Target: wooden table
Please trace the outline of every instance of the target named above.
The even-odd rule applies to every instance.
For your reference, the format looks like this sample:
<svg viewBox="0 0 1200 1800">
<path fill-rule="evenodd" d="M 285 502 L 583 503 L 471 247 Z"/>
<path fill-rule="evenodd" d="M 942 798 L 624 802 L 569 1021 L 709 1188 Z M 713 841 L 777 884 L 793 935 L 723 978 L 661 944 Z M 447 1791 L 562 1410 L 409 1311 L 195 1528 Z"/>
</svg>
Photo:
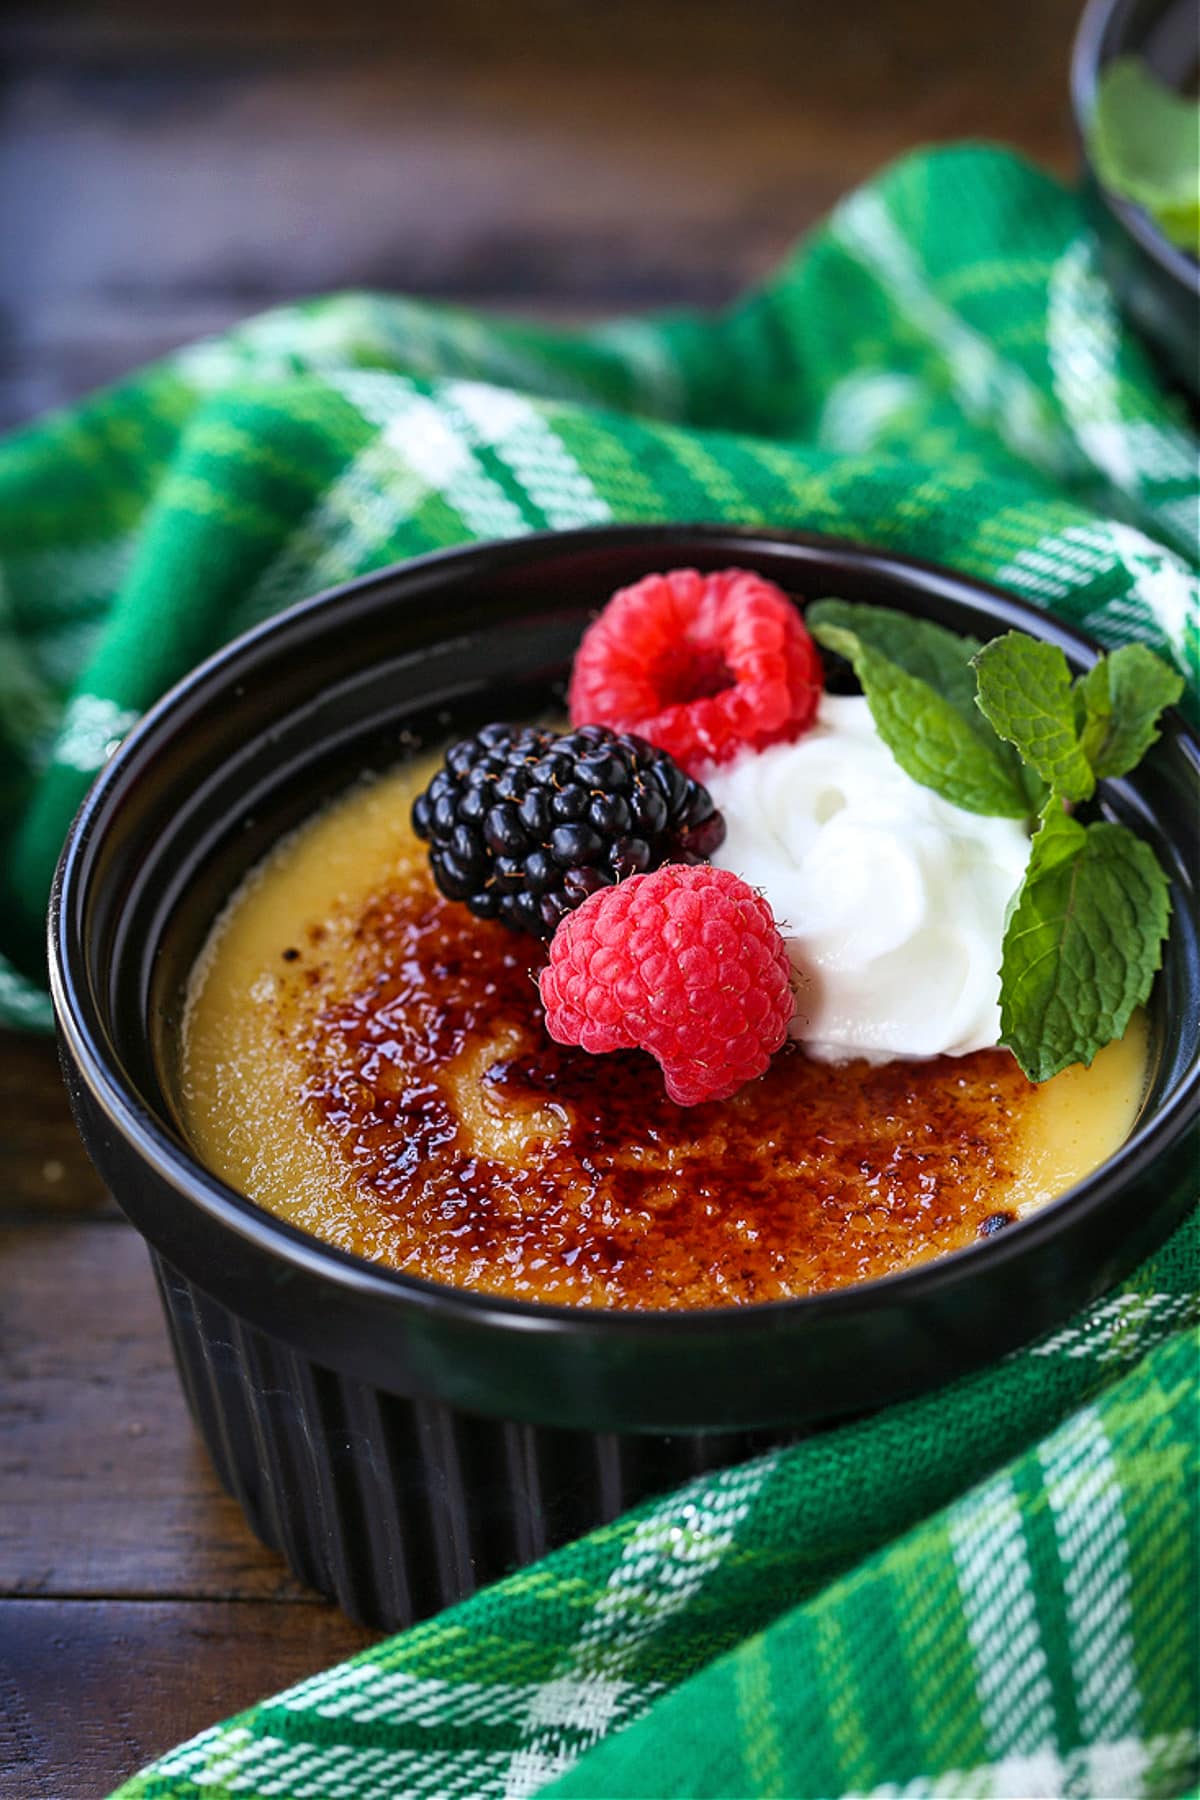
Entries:
<svg viewBox="0 0 1200 1800">
<path fill-rule="evenodd" d="M 865 0 L 845 6 L 682 0 L 535 1 L 498 8 L 477 0 L 442 0 L 433 8 L 130 4 L 51 6 L 37 0 L 0 22 L 8 85 L 0 115 L 0 419 L 13 423 L 190 337 L 294 294 L 366 284 L 560 316 L 664 304 L 721 302 L 768 269 L 837 195 L 895 153 L 924 140 L 980 134 L 1008 140 L 1064 172 L 1073 164 L 1065 65 L 1078 0 L 1013 0 L 1001 9 L 947 0 Z M 364 1644 L 366 1635 L 295 1583 L 220 1492 L 185 1417 L 142 1245 L 99 1186 L 74 1138 L 50 1045 L 0 1035 L 0 1360 L 0 1793 L 12 1800 L 90 1800 L 182 1736 Z"/>
</svg>

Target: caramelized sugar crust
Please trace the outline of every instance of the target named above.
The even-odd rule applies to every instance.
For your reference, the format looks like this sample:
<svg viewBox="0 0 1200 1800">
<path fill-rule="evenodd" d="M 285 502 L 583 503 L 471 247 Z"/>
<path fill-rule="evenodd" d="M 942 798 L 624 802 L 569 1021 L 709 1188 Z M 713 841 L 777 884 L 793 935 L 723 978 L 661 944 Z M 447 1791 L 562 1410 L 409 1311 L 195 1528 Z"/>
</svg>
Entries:
<svg viewBox="0 0 1200 1800">
<path fill-rule="evenodd" d="M 730 1100 L 684 1110 L 666 1099 L 657 1066 L 639 1051 L 598 1058 L 554 1044 L 545 1032 L 535 983 L 544 948 L 441 899 L 423 870 L 334 928 L 351 950 L 333 981 L 322 958 L 322 926 L 302 946 L 281 947 L 275 1002 L 279 1034 L 302 1046 L 302 1107 L 354 1187 L 368 1228 L 352 1247 L 430 1279 L 543 1302 L 674 1308 L 770 1300 L 816 1292 L 895 1271 L 970 1242 L 1005 1222 L 1002 1194 L 1011 1180 L 1015 1127 L 1033 1090 L 1007 1053 L 992 1051 L 922 1063 L 821 1065 L 789 1046 L 764 1077 Z"/>
</svg>

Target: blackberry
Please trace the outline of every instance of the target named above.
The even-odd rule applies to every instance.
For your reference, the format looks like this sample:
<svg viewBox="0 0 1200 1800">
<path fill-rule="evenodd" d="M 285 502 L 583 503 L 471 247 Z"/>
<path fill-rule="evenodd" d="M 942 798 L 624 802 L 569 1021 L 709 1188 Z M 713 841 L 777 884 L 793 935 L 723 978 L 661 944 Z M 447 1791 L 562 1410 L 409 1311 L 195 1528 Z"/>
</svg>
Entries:
<svg viewBox="0 0 1200 1800">
<path fill-rule="evenodd" d="M 529 726 L 492 724 L 448 749 L 444 764 L 412 807 L 413 828 L 428 844 L 436 884 L 449 899 L 465 902 L 473 913 L 543 939 L 550 939 L 562 918 L 600 888 L 668 862 L 695 863 L 706 860 L 725 838 L 725 824 L 706 789 L 680 769 L 669 754 L 630 734 L 619 735 L 601 725 L 585 725 L 564 734 Z"/>
</svg>

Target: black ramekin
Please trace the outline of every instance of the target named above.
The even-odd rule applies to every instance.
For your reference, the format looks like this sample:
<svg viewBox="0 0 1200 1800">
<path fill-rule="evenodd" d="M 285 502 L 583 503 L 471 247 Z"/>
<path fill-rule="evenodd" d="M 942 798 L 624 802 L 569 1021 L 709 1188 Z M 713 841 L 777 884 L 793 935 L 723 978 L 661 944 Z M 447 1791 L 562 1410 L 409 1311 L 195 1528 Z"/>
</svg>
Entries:
<svg viewBox="0 0 1200 1800">
<path fill-rule="evenodd" d="M 1200 42 L 1200 25 L 1194 0 L 1088 0 L 1076 32 L 1071 64 L 1072 105 L 1083 148 L 1086 203 L 1099 239 L 1106 273 L 1118 300 L 1170 378 L 1181 385 L 1194 402 L 1200 401 L 1200 264 L 1186 250 L 1168 240 L 1144 208 L 1102 186 L 1092 162 L 1089 145 L 1099 77 L 1106 64 L 1122 55 L 1141 56 L 1161 79 L 1182 90 L 1194 79 Z"/>
<path fill-rule="evenodd" d="M 1009 597 L 946 572 L 830 539 L 700 527 L 610 528 L 456 550 L 388 570 L 291 610 L 218 653 L 157 705 L 126 740 L 89 793 L 62 854 L 49 917 L 52 978 L 67 1083 L 81 1133 L 98 1169 L 151 1248 L 184 1387 L 217 1469 L 259 1535 L 284 1552 L 295 1571 L 365 1622 L 395 1628 L 616 1513 L 641 1496 L 822 1420 L 865 1410 L 953 1377 L 1048 1329 L 1125 1274 L 1182 1215 L 1192 1198 L 1200 1058 L 1200 945 L 1189 847 L 1200 801 L 1198 745 L 1175 714 L 1133 780 L 1108 785 L 1103 805 L 1152 841 L 1174 881 L 1174 922 L 1154 1000 L 1154 1072 L 1143 1120 L 1117 1157 L 1073 1192 L 986 1242 L 910 1272 L 826 1295 L 760 1306 L 675 1314 L 542 1307 L 431 1284 L 358 1259 L 307 1236 L 233 1192 L 195 1160 L 179 1127 L 170 1092 L 183 982 L 218 907 L 268 845 L 352 777 L 488 717 L 520 717 L 555 702 L 584 622 L 616 587 L 660 567 L 750 565 L 800 597 L 832 593 L 906 609 L 985 637 L 1015 625 L 1058 643 L 1079 669 L 1095 655 L 1080 635 Z"/>
</svg>

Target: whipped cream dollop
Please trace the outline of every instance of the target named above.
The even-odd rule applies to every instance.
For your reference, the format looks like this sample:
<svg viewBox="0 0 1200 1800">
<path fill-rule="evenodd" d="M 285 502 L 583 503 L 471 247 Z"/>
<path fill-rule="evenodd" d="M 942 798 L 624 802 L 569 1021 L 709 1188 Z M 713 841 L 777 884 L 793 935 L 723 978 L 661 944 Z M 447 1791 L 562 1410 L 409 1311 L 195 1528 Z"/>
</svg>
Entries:
<svg viewBox="0 0 1200 1800">
<path fill-rule="evenodd" d="M 743 753 L 732 762 L 700 774 L 726 820 L 727 838 L 712 860 L 763 891 L 787 944 L 796 977 L 796 1009 L 790 1030 L 812 1056 L 829 1062 L 864 1057 L 873 1061 L 963 1054 L 996 1044 L 999 1036 L 999 971 L 1006 909 L 1024 874 L 1031 843 L 1022 822 L 962 811 L 909 777 L 880 740 L 864 698 L 824 695 L 814 728 L 793 743 Z"/>
</svg>

